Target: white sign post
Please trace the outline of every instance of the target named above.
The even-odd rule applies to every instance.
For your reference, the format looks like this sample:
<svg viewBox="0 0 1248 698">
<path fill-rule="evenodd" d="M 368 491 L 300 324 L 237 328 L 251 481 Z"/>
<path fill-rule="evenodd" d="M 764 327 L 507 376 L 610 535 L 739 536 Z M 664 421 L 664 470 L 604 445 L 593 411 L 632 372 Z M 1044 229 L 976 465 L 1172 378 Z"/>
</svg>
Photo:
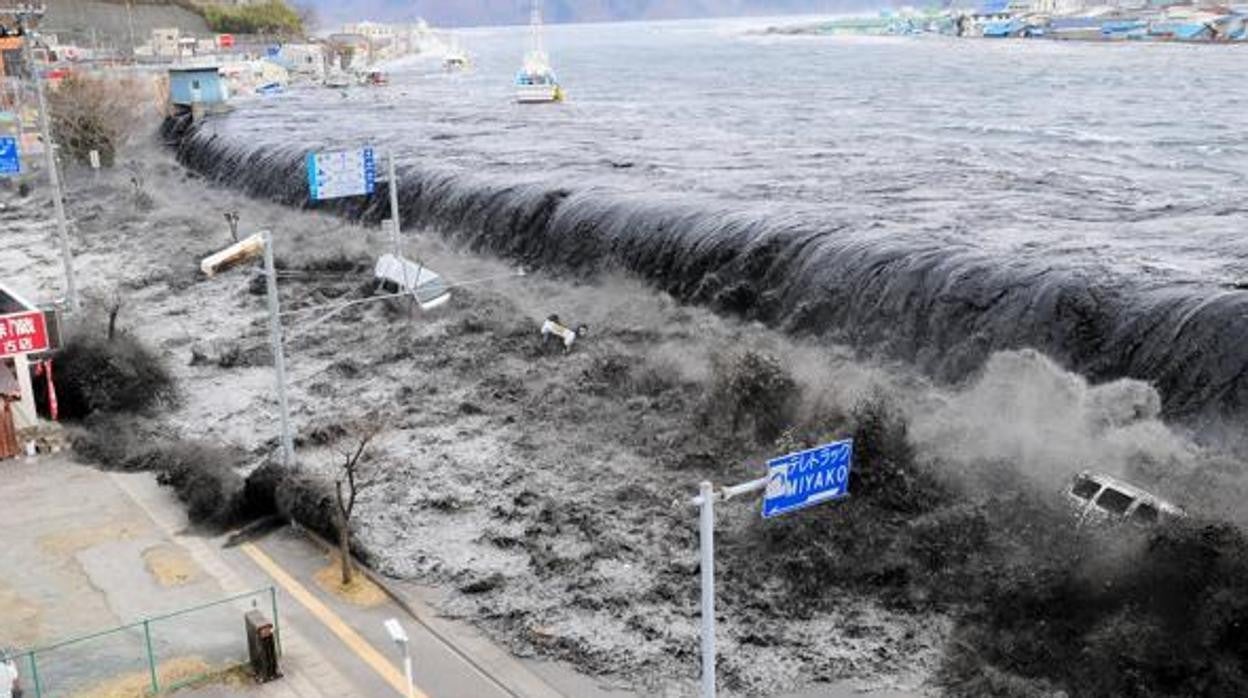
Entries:
<svg viewBox="0 0 1248 698">
<path fill-rule="evenodd" d="M 763 518 L 769 518 L 827 501 L 847 497 L 853 442 L 845 440 L 768 460 L 768 476 L 726 488 L 715 494 L 712 483 L 705 481 L 700 483 L 699 494 L 686 502 L 700 508 L 699 536 L 701 579 L 701 698 L 716 698 L 716 655 L 714 601 L 714 503 L 716 499 L 728 500 L 740 495 L 764 490 Z"/>
</svg>

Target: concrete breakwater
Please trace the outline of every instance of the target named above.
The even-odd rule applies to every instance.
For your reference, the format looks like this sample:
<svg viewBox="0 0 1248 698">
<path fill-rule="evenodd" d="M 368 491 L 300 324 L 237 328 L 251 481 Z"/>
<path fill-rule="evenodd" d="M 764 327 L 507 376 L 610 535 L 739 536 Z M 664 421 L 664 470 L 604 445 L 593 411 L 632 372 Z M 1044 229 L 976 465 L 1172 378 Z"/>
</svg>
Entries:
<svg viewBox="0 0 1248 698">
<path fill-rule="evenodd" d="M 1034 346 L 1095 381 L 1129 377 L 1152 382 L 1162 395 L 1166 414 L 1192 423 L 1242 412 L 1248 399 L 1248 292 L 1235 288 L 1184 285 L 1096 273 L 1055 263 L 1005 259 L 964 244 L 891 239 L 851 225 L 814 224 L 782 209 L 757 206 L 709 206 L 666 195 L 643 196 L 596 188 L 554 187 L 421 164 L 400 165 L 400 204 L 406 228 L 432 229 L 460 244 L 528 264 L 580 274 L 618 267 L 639 276 L 681 301 L 698 304 L 800 335 L 815 336 L 914 364 L 938 379 L 956 381 L 974 373 L 994 351 Z M 302 150 L 293 146 L 258 146 L 226 137 L 201 125 L 167 123 L 166 130 L 182 163 L 215 182 L 239 188 L 251 195 L 298 207 L 309 207 Z M 387 196 L 383 186 L 375 197 L 333 203 L 331 209 L 348 218 L 374 222 L 386 216 Z"/>
</svg>

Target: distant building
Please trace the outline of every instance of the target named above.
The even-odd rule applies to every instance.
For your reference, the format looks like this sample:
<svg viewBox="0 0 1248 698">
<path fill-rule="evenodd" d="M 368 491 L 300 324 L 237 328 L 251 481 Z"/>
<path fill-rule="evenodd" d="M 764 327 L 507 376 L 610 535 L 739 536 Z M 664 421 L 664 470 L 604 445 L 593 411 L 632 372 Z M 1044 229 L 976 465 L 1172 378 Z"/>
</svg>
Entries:
<svg viewBox="0 0 1248 698">
<path fill-rule="evenodd" d="M 332 62 L 345 70 L 357 65 L 371 65 L 374 61 L 374 54 L 372 42 L 365 35 L 339 33 L 328 36 L 328 42 L 332 52 Z"/>
<path fill-rule="evenodd" d="M 1010 4 L 1010 0 L 985 0 L 987 1 L 980 5 L 972 12 L 972 17 L 980 23 L 991 21 L 1002 21 L 1007 20 L 1011 17 Z"/>
<path fill-rule="evenodd" d="M 173 68 L 169 69 L 169 100 L 172 105 L 186 107 L 197 105 L 214 105 L 223 104 L 229 99 L 228 89 L 217 66 L 203 67 Z"/>
<path fill-rule="evenodd" d="M 153 56 L 167 58 L 177 58 L 180 54 L 181 48 L 180 44 L 181 34 L 179 28 L 160 28 L 152 30 L 150 43 Z"/>
<path fill-rule="evenodd" d="M 386 42 L 393 40 L 395 33 L 395 29 L 391 25 L 375 22 L 364 21 L 364 22 L 345 24 L 342 29 L 342 34 L 348 34 L 364 36 L 371 41 Z"/>
<path fill-rule="evenodd" d="M 24 38 L 20 37 L 2 37 L 0 41 L 0 78 L 19 76 L 22 72 L 23 59 L 22 55 Z"/>
<path fill-rule="evenodd" d="M 326 47 L 320 44 L 284 44 L 280 50 L 274 61 L 286 68 L 293 76 L 304 77 L 320 81 L 326 76 L 327 54 Z"/>
</svg>

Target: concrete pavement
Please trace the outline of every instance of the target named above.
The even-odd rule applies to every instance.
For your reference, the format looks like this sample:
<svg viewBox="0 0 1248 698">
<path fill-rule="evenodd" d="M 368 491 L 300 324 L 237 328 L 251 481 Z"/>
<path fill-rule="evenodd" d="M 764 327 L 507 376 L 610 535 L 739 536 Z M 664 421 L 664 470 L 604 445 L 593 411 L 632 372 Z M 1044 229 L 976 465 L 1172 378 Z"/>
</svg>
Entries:
<svg viewBox="0 0 1248 698">
<path fill-rule="evenodd" d="M 404 606 L 425 616 L 413 619 L 389 597 L 362 607 L 318 586 L 314 577 L 333 561 L 311 541 L 287 529 L 236 548 L 223 548 L 222 540 L 190 534 L 180 505 L 147 474 L 104 473 L 57 458 L 0 462 L 1 569 L 15 571 L 0 580 L 0 644 L 22 647 L 39 646 L 259 589 L 275 588 L 283 654 L 283 680 L 264 685 L 207 685 L 185 693 L 199 697 L 248 695 L 294 698 L 401 696 L 406 693 L 400 656 L 381 624 L 390 617 L 401 619 L 411 640 L 417 698 L 557 698 L 562 694 L 469 627 L 436 618 L 417 598 Z M 77 695 L 106 686 L 146 684 L 142 628 L 71 646 L 59 662 L 55 652 L 37 654 L 44 695 Z M 188 664 L 193 669 L 245 659 L 242 613 L 252 603 L 270 615 L 265 594 L 152 625 L 158 665 Z"/>
</svg>

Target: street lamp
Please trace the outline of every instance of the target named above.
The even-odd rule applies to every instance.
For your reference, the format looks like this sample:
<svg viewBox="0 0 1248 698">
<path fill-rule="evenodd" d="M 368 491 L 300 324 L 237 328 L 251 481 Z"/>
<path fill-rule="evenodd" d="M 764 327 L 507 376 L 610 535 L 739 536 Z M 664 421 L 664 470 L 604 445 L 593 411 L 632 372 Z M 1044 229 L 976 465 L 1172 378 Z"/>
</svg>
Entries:
<svg viewBox="0 0 1248 698">
<path fill-rule="evenodd" d="M 279 304 L 273 250 L 272 234 L 268 231 L 262 231 L 204 259 L 201 263 L 201 271 L 209 277 L 227 269 L 263 255 L 266 279 L 271 343 L 274 361 L 276 388 L 280 410 L 281 432 L 280 440 L 283 464 L 289 468 L 297 467 L 294 454 L 293 439 L 286 388 L 285 362 L 282 341 Z"/>
<path fill-rule="evenodd" d="M 404 659 L 404 670 L 408 688 L 408 698 L 415 698 L 415 691 L 412 670 L 412 663 L 410 653 L 408 636 L 399 621 L 393 617 L 384 621 L 384 625 L 393 642 L 402 650 Z"/>
</svg>

